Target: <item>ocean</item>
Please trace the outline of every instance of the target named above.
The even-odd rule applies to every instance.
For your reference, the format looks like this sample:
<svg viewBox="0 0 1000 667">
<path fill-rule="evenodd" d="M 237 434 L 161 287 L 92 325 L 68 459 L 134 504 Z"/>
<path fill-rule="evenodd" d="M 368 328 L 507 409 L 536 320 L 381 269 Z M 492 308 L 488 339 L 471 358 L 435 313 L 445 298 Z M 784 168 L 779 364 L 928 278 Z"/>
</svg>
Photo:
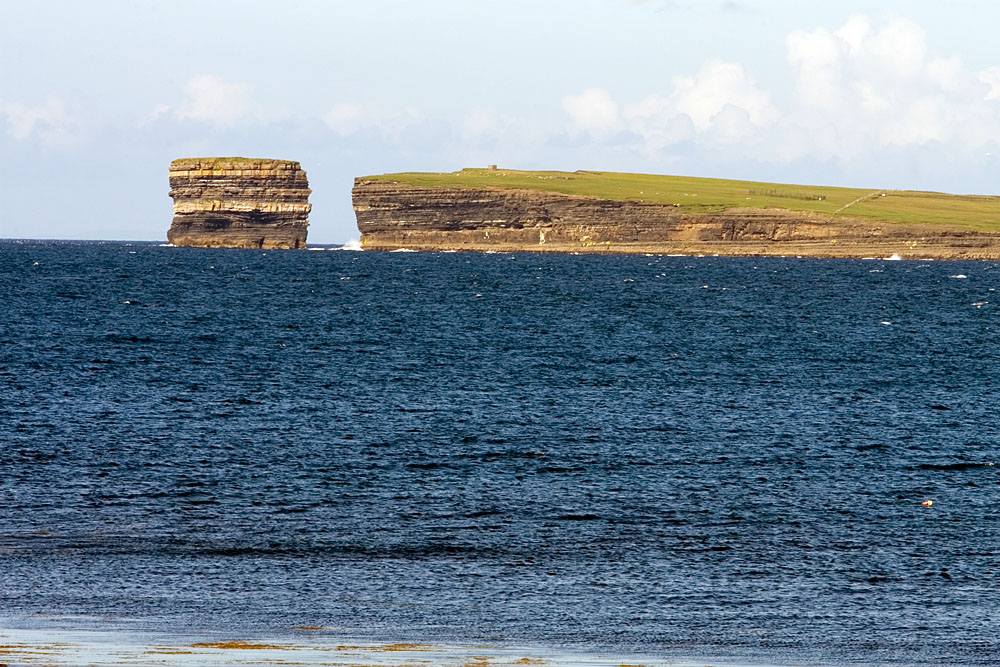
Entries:
<svg viewBox="0 0 1000 667">
<path fill-rule="evenodd" d="M 1000 432 L 997 371 L 1000 352 L 1000 263 L 709 257 L 269 251 L 180 248 L 140 243 L 2 241 L 0 250 L 0 633 L 94 630 L 283 641 L 315 627 L 345 641 L 456 643 L 762 664 L 881 665 L 991 665 L 1000 651 Z"/>
</svg>

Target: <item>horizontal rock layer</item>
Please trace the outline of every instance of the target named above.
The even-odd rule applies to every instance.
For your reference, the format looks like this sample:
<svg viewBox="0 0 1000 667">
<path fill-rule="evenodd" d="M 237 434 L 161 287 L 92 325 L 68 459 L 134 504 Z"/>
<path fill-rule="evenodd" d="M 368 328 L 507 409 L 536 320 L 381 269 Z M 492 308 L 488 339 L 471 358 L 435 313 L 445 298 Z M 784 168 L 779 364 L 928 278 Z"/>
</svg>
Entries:
<svg viewBox="0 0 1000 667">
<path fill-rule="evenodd" d="M 310 190 L 305 172 L 298 162 L 268 159 L 228 158 L 192 158 L 172 161 L 169 172 L 170 194 L 174 202 L 174 218 L 166 237 L 172 245 L 185 246 L 259 248 L 305 248 L 307 234 Z"/>
<path fill-rule="evenodd" d="M 868 222 L 855 218 L 781 209 L 734 208 L 718 212 L 694 213 L 669 204 L 609 200 L 529 190 L 416 187 L 405 183 L 361 178 L 354 180 L 353 203 L 364 249 L 593 252 L 841 257 L 888 257 L 944 259 L 1000 259 L 1000 234 L 922 224 Z"/>
</svg>

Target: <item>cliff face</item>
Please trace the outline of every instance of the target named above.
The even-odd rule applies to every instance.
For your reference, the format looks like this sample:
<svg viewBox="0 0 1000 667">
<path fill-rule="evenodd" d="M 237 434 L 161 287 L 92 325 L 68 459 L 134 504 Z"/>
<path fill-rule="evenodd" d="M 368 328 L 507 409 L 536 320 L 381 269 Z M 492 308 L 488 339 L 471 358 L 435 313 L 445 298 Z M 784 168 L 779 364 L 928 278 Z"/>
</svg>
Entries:
<svg viewBox="0 0 1000 667">
<path fill-rule="evenodd" d="M 308 202 L 310 192 L 305 172 L 297 162 L 265 159 L 229 158 L 193 158 L 173 160 L 169 174 L 170 194 L 174 202 L 174 218 L 166 237 L 172 245 L 187 246 L 257 248 L 305 248 L 310 206 Z"/>
<path fill-rule="evenodd" d="M 419 187 L 397 182 L 363 178 L 354 180 L 353 201 L 363 248 L 381 250 L 393 249 L 659 253 L 841 257 L 887 257 L 895 254 L 905 258 L 973 259 L 1000 259 L 1000 235 L 968 230 L 944 230 L 937 226 L 865 222 L 847 217 L 781 209 L 733 208 L 718 212 L 694 213 L 669 204 L 609 200 L 530 190 Z"/>
</svg>

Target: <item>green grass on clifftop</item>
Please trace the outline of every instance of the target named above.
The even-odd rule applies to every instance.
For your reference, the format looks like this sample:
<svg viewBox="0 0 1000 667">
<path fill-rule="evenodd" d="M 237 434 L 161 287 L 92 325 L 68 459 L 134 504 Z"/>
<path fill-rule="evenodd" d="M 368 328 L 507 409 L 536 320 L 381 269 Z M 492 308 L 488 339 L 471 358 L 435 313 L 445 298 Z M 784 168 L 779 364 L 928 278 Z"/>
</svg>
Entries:
<svg viewBox="0 0 1000 667">
<path fill-rule="evenodd" d="M 256 158 L 240 157 L 204 157 L 182 158 L 174 159 L 171 163 L 171 168 L 179 168 L 194 164 L 200 165 L 203 167 L 209 167 L 221 164 L 231 164 L 235 166 L 258 164 L 264 162 L 289 165 L 298 165 L 299 163 L 295 161 L 273 158 Z"/>
<path fill-rule="evenodd" d="M 925 223 L 989 231 L 1000 231 L 1000 196 L 956 195 L 931 192 L 846 188 L 672 176 L 586 171 L 573 172 L 498 170 L 468 168 L 453 173 L 399 173 L 364 177 L 369 180 L 383 180 L 401 182 L 420 187 L 495 188 L 536 190 L 609 199 L 675 204 L 690 212 L 715 212 L 735 207 L 776 208 L 820 213 L 880 222 Z"/>
</svg>

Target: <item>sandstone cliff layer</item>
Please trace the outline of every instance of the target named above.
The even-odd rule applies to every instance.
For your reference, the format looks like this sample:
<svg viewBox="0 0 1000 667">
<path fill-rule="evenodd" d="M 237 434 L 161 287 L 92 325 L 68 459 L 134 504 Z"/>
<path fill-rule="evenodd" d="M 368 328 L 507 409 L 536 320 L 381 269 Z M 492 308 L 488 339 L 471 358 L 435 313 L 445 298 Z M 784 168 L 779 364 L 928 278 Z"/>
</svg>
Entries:
<svg viewBox="0 0 1000 667">
<path fill-rule="evenodd" d="M 420 187 L 394 181 L 358 178 L 351 194 L 364 249 L 593 252 L 841 257 L 887 257 L 943 259 L 1000 259 L 1000 234 L 922 224 L 870 222 L 856 218 L 774 208 L 733 208 L 722 211 L 698 213 L 670 204 L 608 200 L 540 191 L 485 188 Z"/>
<path fill-rule="evenodd" d="M 305 248 L 309 213 L 312 207 L 308 202 L 309 190 L 306 174 L 298 162 L 269 159 L 228 158 L 191 158 L 174 160 L 170 165 L 169 179 L 174 206 L 173 222 L 167 234 L 168 243 L 179 246 L 258 248 Z"/>
</svg>

